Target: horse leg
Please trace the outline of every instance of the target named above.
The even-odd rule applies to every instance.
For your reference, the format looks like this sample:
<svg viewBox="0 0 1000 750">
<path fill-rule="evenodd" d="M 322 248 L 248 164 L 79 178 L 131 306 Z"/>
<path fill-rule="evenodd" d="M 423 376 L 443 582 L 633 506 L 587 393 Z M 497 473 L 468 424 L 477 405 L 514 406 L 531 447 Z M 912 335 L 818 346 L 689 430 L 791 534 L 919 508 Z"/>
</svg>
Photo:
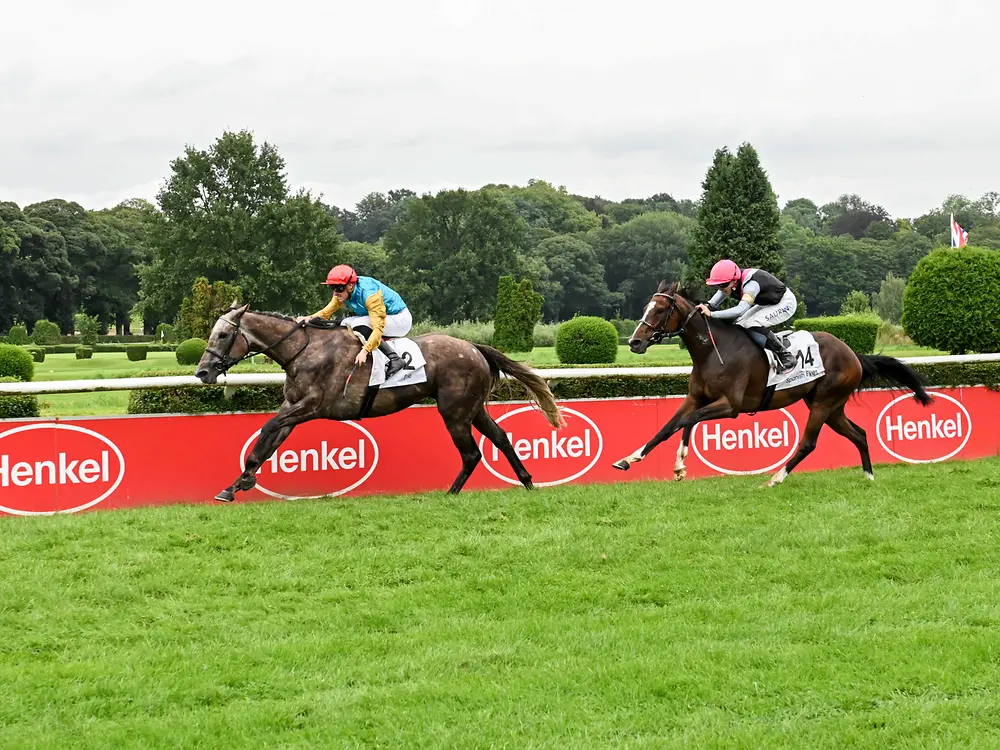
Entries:
<svg viewBox="0 0 1000 750">
<path fill-rule="evenodd" d="M 844 408 L 842 405 L 838 410 L 834 411 L 827 423 L 834 431 L 850 440 L 858 449 L 861 459 L 864 473 L 869 480 L 874 481 L 873 471 L 866 434 L 865 430 L 847 418 Z"/>
<path fill-rule="evenodd" d="M 722 418 L 732 418 L 737 416 L 739 411 L 730 404 L 727 397 L 724 396 L 718 400 L 684 415 L 684 404 L 673 417 L 648 444 L 631 455 L 612 465 L 616 468 L 627 470 L 630 464 L 639 461 L 661 442 L 667 439 L 679 429 L 687 430 L 699 422 Z"/>
<path fill-rule="evenodd" d="M 688 426 L 683 428 L 682 437 L 679 446 L 674 468 L 674 481 L 682 481 L 686 476 L 686 469 L 684 461 L 688 453 L 688 448 L 690 441 L 690 437 L 693 430 L 693 426 Z"/>
<path fill-rule="evenodd" d="M 814 403 L 810 405 L 809 417 L 797 450 L 789 462 L 768 481 L 765 486 L 772 487 L 783 482 L 799 463 L 807 457 L 816 447 L 819 432 L 830 417 L 833 410 L 828 406 Z"/>
<path fill-rule="evenodd" d="M 225 502 L 233 502 L 236 491 L 247 491 L 256 486 L 256 473 L 262 465 L 288 436 L 296 424 L 310 420 L 316 416 L 313 410 L 316 404 L 311 400 L 303 400 L 294 404 L 284 403 L 276 415 L 265 423 L 251 453 L 247 459 L 245 469 L 233 484 L 216 495 L 215 499 Z"/>
<path fill-rule="evenodd" d="M 659 430 L 655 436 L 644 445 L 628 456 L 614 463 L 612 467 L 625 471 L 629 469 L 631 464 L 641 461 L 647 455 L 657 446 L 675 433 L 681 420 L 693 412 L 698 407 L 698 399 L 689 394 L 669 421 Z"/>
<path fill-rule="evenodd" d="M 510 464 L 518 479 L 528 489 L 533 489 L 532 478 L 515 451 L 507 435 L 492 418 L 484 408 L 473 418 L 473 425 L 501 451 Z"/>
<path fill-rule="evenodd" d="M 482 455 L 472 434 L 470 421 L 452 416 L 442 415 L 449 433 L 462 458 L 462 468 L 448 491 L 449 494 L 458 494 L 481 460 Z"/>
</svg>

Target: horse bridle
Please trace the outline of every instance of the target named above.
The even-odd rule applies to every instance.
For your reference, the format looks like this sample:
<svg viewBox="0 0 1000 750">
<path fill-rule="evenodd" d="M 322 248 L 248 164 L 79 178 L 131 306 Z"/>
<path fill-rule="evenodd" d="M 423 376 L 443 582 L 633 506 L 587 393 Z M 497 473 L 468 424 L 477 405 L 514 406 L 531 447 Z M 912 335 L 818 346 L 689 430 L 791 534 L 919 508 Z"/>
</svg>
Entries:
<svg viewBox="0 0 1000 750">
<path fill-rule="evenodd" d="M 653 333 L 649 337 L 650 341 L 655 344 L 660 342 L 665 338 L 672 338 L 680 335 L 697 310 L 697 308 L 691 311 L 678 328 L 672 332 L 669 332 L 664 329 L 664 325 L 669 321 L 676 306 L 676 300 L 674 296 L 663 292 L 657 292 L 652 295 L 653 298 L 658 297 L 662 297 L 670 300 L 670 305 L 667 309 L 660 324 L 655 326 L 646 320 L 647 312 L 639 322 L 639 325 L 644 325 L 652 329 Z"/>
<path fill-rule="evenodd" d="M 230 355 L 236 340 L 236 335 L 233 336 L 225 353 L 221 354 L 216 351 L 206 347 L 205 351 L 217 358 L 211 365 L 221 373 L 224 373 L 240 362 L 258 354 L 265 354 L 288 339 L 298 330 L 305 330 L 306 340 L 302 347 L 285 363 L 286 366 L 296 359 L 308 346 L 310 342 L 310 337 L 305 323 L 297 323 L 283 336 L 275 342 L 259 351 L 255 351 L 242 327 L 242 314 L 236 324 L 224 316 L 219 319 L 234 327 L 235 331 L 243 338 L 247 346 L 247 353 L 239 358 L 234 358 Z"/>
</svg>

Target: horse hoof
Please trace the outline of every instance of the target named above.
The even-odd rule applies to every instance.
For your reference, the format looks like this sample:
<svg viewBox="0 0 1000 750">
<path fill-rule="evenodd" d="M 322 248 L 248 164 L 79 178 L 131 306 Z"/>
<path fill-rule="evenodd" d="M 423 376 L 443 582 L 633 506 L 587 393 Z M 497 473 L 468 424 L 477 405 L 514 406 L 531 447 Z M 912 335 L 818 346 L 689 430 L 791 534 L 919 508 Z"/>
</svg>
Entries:
<svg viewBox="0 0 1000 750">
<path fill-rule="evenodd" d="M 234 502 L 234 495 L 233 490 L 227 489 L 220 492 L 220 493 L 215 496 L 215 499 L 224 502 Z"/>
<path fill-rule="evenodd" d="M 620 470 L 625 471 L 629 470 L 630 464 L 626 460 L 622 459 L 612 464 L 613 467 Z"/>
</svg>

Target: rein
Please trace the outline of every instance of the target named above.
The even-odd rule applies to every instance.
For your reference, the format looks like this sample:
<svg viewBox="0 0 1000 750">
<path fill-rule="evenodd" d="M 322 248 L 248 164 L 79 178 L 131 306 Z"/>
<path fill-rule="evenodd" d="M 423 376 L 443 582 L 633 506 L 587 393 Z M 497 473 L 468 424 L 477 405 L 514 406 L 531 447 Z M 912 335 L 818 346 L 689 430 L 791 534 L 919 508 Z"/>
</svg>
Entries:
<svg viewBox="0 0 1000 750">
<path fill-rule="evenodd" d="M 247 346 L 247 353 L 241 357 L 233 359 L 230 355 L 237 337 L 234 335 L 225 353 L 221 354 L 214 350 L 206 348 L 206 351 L 217 359 L 212 366 L 221 373 L 224 373 L 240 362 L 258 354 L 265 354 L 288 339 L 297 331 L 304 330 L 306 335 L 306 341 L 299 349 L 285 364 L 286 366 L 296 359 L 309 345 L 310 337 L 305 323 L 297 323 L 284 335 L 279 339 L 261 350 L 255 351 L 242 327 L 242 316 L 237 324 L 224 317 L 220 319 L 234 327 L 235 331 L 243 338 Z"/>
<path fill-rule="evenodd" d="M 659 343 L 665 338 L 671 338 L 681 335 L 697 311 L 697 307 L 692 310 L 685 318 L 681 325 L 673 331 L 668 331 L 663 327 L 671 317 L 676 305 L 676 300 L 674 296 L 663 292 L 655 292 L 652 297 L 661 297 L 670 300 L 670 305 L 667 309 L 661 322 L 655 326 L 646 320 L 647 312 L 638 323 L 651 328 L 653 332 L 649 338 L 654 344 Z M 706 320 L 706 325 L 712 345 L 722 365 L 725 364 L 716 344 L 711 327 Z"/>
</svg>

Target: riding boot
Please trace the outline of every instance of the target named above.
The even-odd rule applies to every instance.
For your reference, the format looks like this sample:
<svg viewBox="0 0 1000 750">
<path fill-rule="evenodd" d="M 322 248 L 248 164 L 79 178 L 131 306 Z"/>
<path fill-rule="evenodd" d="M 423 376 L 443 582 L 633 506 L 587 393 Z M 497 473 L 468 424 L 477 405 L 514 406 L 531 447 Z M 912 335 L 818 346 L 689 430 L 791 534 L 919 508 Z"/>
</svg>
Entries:
<svg viewBox="0 0 1000 750">
<path fill-rule="evenodd" d="M 795 365 L 795 357 L 788 349 L 783 346 L 781 342 L 771 330 L 763 327 L 757 327 L 754 330 L 762 334 L 766 341 L 765 347 L 775 353 L 778 361 L 775 368 L 776 374 L 781 375 L 786 374 L 794 369 Z"/>
<path fill-rule="evenodd" d="M 386 355 L 389 361 L 386 367 L 386 379 L 388 380 L 405 367 L 405 363 L 393 349 L 389 346 L 387 341 L 382 340 L 378 348 L 381 352 Z"/>
</svg>

